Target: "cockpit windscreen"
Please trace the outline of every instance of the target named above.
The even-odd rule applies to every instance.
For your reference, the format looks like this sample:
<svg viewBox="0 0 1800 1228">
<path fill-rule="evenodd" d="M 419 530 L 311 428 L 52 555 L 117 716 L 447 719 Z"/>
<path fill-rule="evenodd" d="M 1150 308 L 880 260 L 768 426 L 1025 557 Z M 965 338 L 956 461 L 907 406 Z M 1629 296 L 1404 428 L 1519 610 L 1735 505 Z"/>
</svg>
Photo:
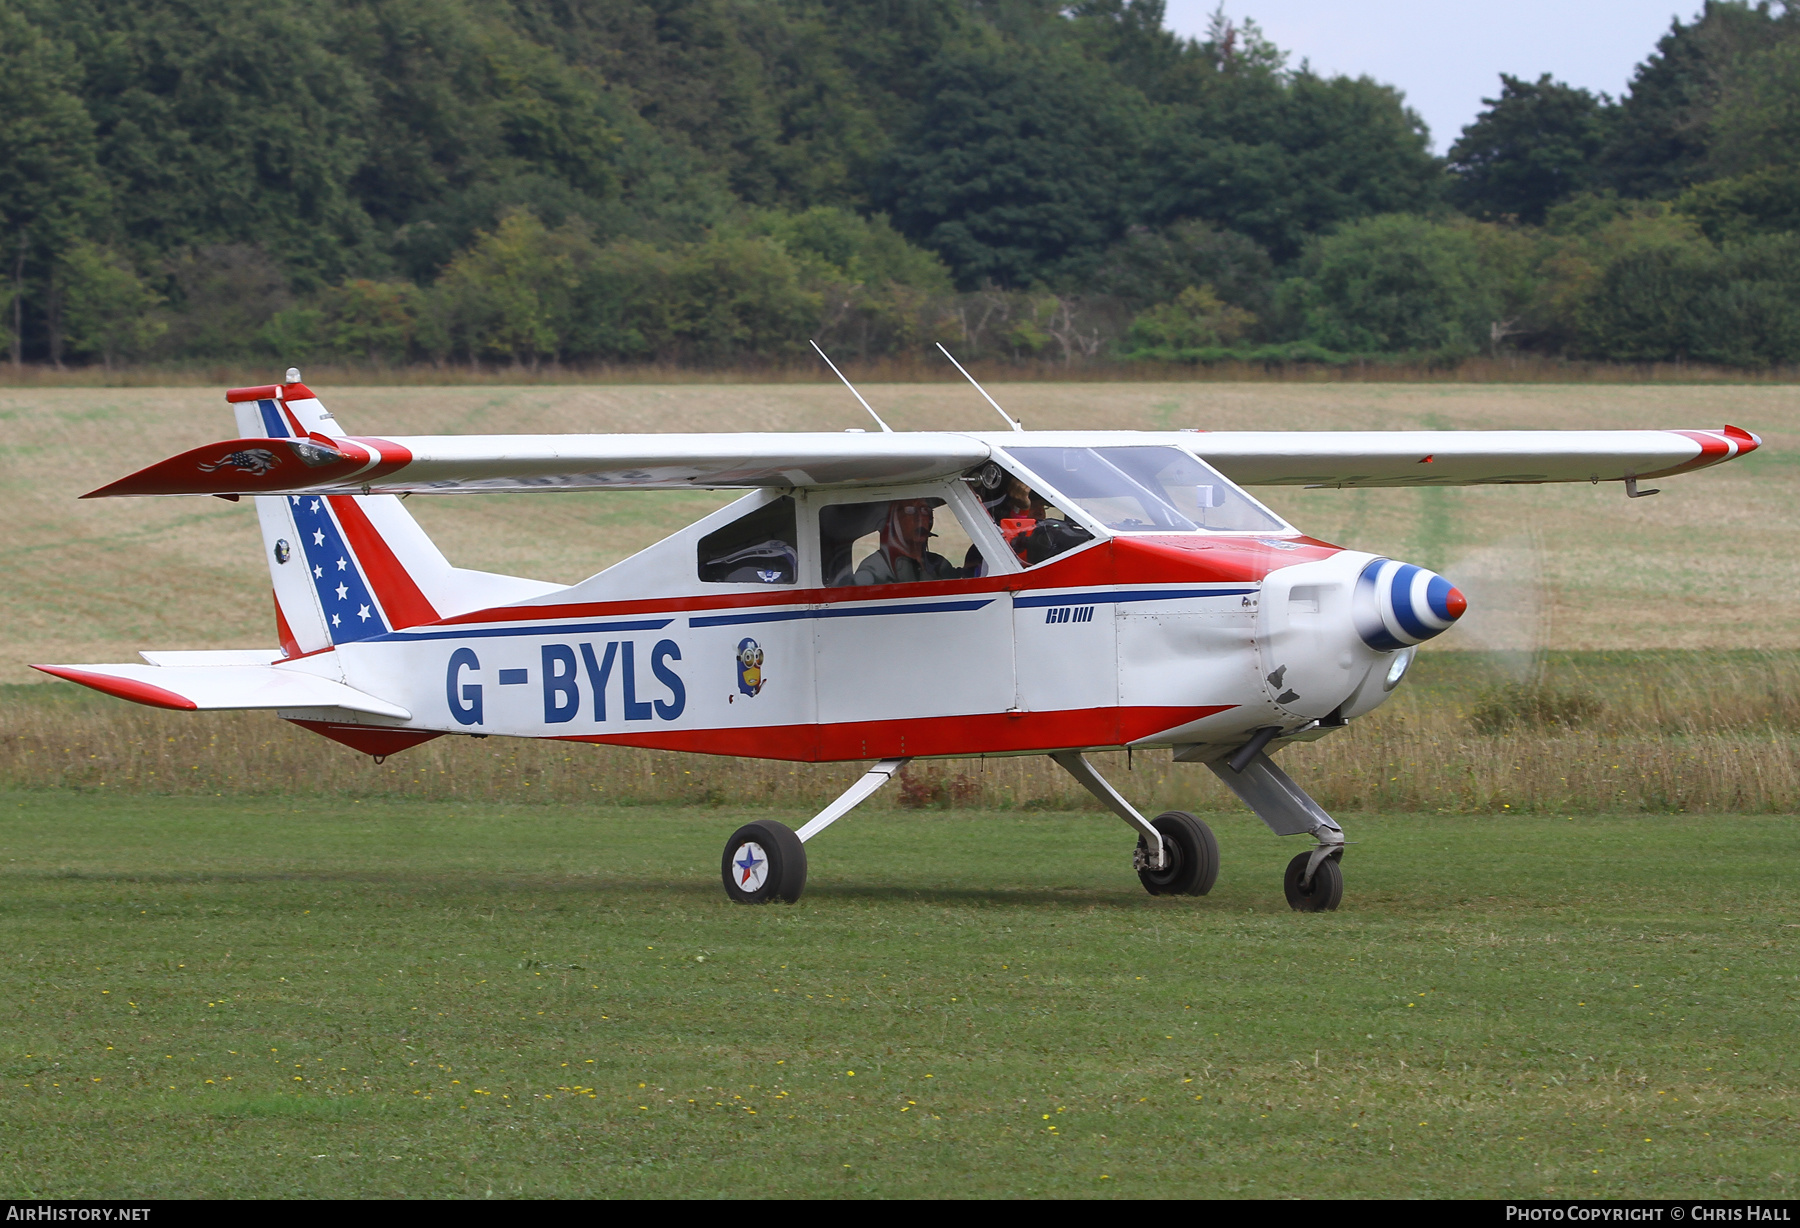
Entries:
<svg viewBox="0 0 1800 1228">
<path fill-rule="evenodd" d="M 1147 445 L 1092 448 L 1021 447 L 1007 451 L 1073 504 L 1114 532 L 1189 532 L 1202 530 L 1268 532 L 1286 531 L 1283 523 L 1204 463 L 1176 447 Z"/>
</svg>

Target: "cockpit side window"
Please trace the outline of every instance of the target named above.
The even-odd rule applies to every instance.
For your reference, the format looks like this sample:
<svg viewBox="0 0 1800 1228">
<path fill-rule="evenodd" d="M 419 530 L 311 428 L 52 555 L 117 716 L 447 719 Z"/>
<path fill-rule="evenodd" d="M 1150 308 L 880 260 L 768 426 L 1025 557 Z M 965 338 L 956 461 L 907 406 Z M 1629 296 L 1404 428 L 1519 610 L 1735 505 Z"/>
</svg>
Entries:
<svg viewBox="0 0 1800 1228">
<path fill-rule="evenodd" d="M 1283 532 L 1286 526 L 1238 487 L 1201 460 L 1179 449 L 1163 447 L 1128 446 L 1095 449 L 1098 454 L 1128 477 L 1157 496 L 1202 530 L 1224 531 Z"/>
<path fill-rule="evenodd" d="M 1020 562 L 1029 568 L 1093 539 L 1090 531 L 1066 518 L 1062 512 L 1023 480 L 992 461 L 968 474 L 966 479 Z M 984 575 L 989 571 L 978 549 L 974 549 L 969 575 Z"/>
<path fill-rule="evenodd" d="M 979 555 L 952 509 L 943 497 L 920 495 L 878 501 L 828 504 L 819 509 L 821 575 L 826 588 L 954 580 L 972 574 L 967 565 Z"/>
<path fill-rule="evenodd" d="M 798 582 L 798 535 L 795 499 L 784 495 L 765 504 L 700 539 L 698 547 L 698 575 L 702 582 L 780 585 Z"/>
</svg>

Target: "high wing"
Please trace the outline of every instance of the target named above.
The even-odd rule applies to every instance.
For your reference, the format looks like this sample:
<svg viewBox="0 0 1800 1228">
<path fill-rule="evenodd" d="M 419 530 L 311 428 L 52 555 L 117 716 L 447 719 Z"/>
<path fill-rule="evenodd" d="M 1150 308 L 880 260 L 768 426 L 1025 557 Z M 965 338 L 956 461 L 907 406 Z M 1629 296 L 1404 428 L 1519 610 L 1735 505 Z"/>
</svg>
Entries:
<svg viewBox="0 0 1800 1228">
<path fill-rule="evenodd" d="M 1756 435 L 1729 425 L 1717 430 L 1294 432 L 1205 432 L 1187 437 L 1196 452 L 1239 485 L 1291 485 L 1333 487 L 1375 487 L 1617 481 L 1629 478 L 1655 478 L 1706 467 L 1755 450 L 1762 442 Z"/>
<path fill-rule="evenodd" d="M 477 435 L 382 438 L 338 437 L 238 439 L 204 446 L 160 462 L 82 497 L 197 494 L 230 495 L 312 492 L 341 493 L 794 487 L 884 484 L 927 480 L 959 473 L 989 458 L 992 449 L 975 436 L 933 432 L 868 434 L 846 433 Z"/>
<path fill-rule="evenodd" d="M 1716 464 L 1756 449 L 1760 439 L 1730 425 L 1718 430 L 1306 432 L 1180 432 L 1062 431 L 1001 434 L 936 432 L 864 433 L 613 434 L 267 438 L 222 441 L 169 458 L 83 496 L 351 493 L 856 486 L 930 480 L 966 471 L 1007 446 L 1108 446 L 1161 443 L 1191 450 L 1239 484 L 1347 487 L 1595 482 L 1659 477 Z"/>
</svg>

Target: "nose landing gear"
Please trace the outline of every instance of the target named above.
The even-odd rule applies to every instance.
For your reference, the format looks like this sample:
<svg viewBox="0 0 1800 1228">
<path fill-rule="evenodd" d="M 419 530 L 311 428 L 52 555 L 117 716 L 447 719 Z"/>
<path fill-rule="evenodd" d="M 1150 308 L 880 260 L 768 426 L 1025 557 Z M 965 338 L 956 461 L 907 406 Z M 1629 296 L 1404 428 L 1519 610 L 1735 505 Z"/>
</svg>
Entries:
<svg viewBox="0 0 1800 1228">
<path fill-rule="evenodd" d="M 1340 843 L 1334 846 L 1323 845 L 1313 850 L 1299 854 L 1290 861 L 1284 874 L 1284 889 L 1287 901 L 1292 909 L 1303 912 L 1336 911 L 1341 901 L 1344 883 L 1339 863 L 1343 849 Z"/>
</svg>

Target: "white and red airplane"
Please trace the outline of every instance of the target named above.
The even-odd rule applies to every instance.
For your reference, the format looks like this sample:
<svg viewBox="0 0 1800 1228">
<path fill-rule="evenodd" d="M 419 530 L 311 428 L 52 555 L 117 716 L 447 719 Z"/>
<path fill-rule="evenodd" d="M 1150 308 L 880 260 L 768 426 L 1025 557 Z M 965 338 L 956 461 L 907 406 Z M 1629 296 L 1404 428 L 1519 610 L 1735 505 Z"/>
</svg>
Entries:
<svg viewBox="0 0 1800 1228">
<path fill-rule="evenodd" d="M 1403 679 L 1418 644 L 1449 629 L 1466 608 L 1460 592 L 1427 569 L 1308 538 L 1243 491 L 1242 486 L 1362 487 L 1620 481 L 1637 497 L 1637 482 L 1719 464 L 1761 443 L 1745 430 L 1374 432 L 1023 431 L 899 432 L 351 437 L 291 369 L 284 384 L 231 390 L 239 437 L 166 459 L 85 496 L 206 495 L 254 499 L 273 585 L 279 649 L 142 653 L 148 664 L 39 665 L 38 669 L 128 700 L 176 710 L 264 709 L 378 759 L 443 734 L 533 737 L 795 761 L 878 761 L 856 784 L 797 831 L 770 819 L 745 824 L 726 841 L 720 872 L 730 898 L 743 902 L 798 899 L 808 871 L 804 845 L 916 758 L 1048 754 L 1138 832 L 1134 866 L 1151 894 L 1206 894 L 1218 874 L 1218 846 L 1204 822 L 1182 811 L 1147 819 L 1093 770 L 1084 751 L 1154 747 L 1208 767 L 1277 834 L 1313 837 L 1284 873 L 1288 903 L 1305 912 L 1336 908 L 1342 895 L 1342 828 L 1269 758 L 1284 744 L 1322 737 L 1377 707 Z M 744 497 L 589 579 L 567 586 L 453 567 L 400 504 L 401 493 L 742 488 Z"/>
</svg>

